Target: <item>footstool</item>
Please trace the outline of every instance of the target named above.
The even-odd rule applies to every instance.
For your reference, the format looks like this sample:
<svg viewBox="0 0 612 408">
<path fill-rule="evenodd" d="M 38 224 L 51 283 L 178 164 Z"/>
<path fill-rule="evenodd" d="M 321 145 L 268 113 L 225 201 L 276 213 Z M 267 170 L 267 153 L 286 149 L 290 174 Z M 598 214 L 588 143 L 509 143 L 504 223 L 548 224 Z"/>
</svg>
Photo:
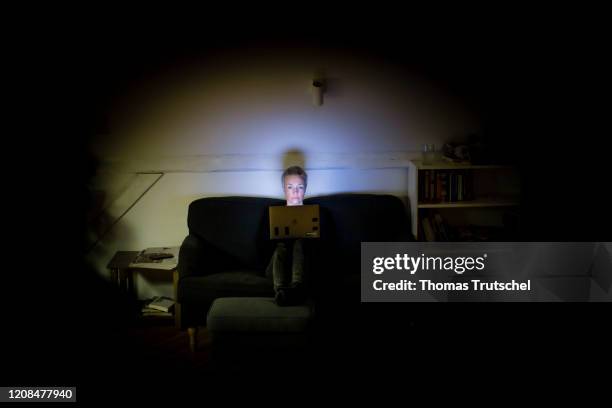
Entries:
<svg viewBox="0 0 612 408">
<path fill-rule="evenodd" d="M 279 306 L 275 303 L 274 298 L 266 297 L 228 297 L 215 299 L 207 315 L 207 327 L 212 346 L 211 355 L 213 363 L 218 368 L 234 367 L 238 364 L 244 367 L 264 364 L 271 362 L 276 358 L 299 358 L 308 353 L 313 312 L 313 306 L 311 302 L 296 306 Z"/>
</svg>

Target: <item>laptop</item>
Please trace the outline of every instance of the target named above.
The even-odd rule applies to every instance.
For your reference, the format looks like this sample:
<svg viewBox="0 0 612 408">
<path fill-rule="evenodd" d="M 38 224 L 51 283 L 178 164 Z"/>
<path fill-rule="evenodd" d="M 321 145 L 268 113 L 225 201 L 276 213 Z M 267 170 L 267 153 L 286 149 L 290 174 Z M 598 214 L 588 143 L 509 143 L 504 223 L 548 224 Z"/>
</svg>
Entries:
<svg viewBox="0 0 612 408">
<path fill-rule="evenodd" d="M 270 235 L 270 239 L 311 238 L 320 238 L 320 228 L 319 205 L 303 205 L 299 206 L 269 206 Z"/>
</svg>

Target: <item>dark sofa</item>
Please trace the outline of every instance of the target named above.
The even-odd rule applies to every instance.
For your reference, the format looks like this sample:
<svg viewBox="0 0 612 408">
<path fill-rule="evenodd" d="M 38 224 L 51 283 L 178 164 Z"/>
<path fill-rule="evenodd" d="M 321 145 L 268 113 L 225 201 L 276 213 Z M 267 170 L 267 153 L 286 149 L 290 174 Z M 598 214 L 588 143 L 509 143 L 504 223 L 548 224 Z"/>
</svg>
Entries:
<svg viewBox="0 0 612 408">
<path fill-rule="evenodd" d="M 177 299 L 181 307 L 181 328 L 191 328 L 205 325 L 207 313 L 213 301 L 221 297 L 274 297 L 272 282 L 265 277 L 265 271 L 276 244 L 268 239 L 268 207 L 274 205 L 285 205 L 284 200 L 253 197 L 214 197 L 198 199 L 190 204 L 188 214 L 189 234 L 182 243 L 178 265 L 179 275 Z M 409 213 L 400 199 L 390 195 L 360 194 L 337 194 L 308 198 L 303 203 L 320 205 L 321 225 L 321 239 L 305 240 L 306 267 L 309 278 L 308 289 L 317 308 L 317 316 L 333 321 L 338 313 L 356 316 L 360 302 L 360 255 L 361 241 L 413 241 L 410 225 Z"/>
</svg>

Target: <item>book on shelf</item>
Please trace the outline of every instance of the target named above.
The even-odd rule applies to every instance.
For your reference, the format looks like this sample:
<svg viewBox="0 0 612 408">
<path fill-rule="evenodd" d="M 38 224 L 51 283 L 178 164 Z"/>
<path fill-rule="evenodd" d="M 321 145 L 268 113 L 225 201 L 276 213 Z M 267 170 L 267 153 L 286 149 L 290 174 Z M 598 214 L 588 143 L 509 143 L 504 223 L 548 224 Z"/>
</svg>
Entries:
<svg viewBox="0 0 612 408">
<path fill-rule="evenodd" d="M 423 217 L 422 222 L 424 237 L 426 241 L 431 242 L 436 241 L 436 238 L 435 233 L 428 217 Z"/>
<path fill-rule="evenodd" d="M 445 222 L 442 218 L 442 217 L 439 213 L 435 213 L 434 216 L 434 223 L 437 227 L 437 229 L 439 233 L 438 240 L 441 241 L 451 241 L 450 232 L 449 234 L 448 228 Z"/>
<path fill-rule="evenodd" d="M 433 171 L 430 171 L 430 196 L 429 201 L 434 201 L 436 197 L 437 194 L 436 189 L 437 184 L 436 181 L 436 177 L 438 176 L 439 172 L 435 170 L 431 170 Z"/>
<path fill-rule="evenodd" d="M 429 242 L 436 241 L 444 241 L 446 242 L 455 240 L 455 235 L 453 229 L 438 211 L 427 211 L 420 219 L 420 223 L 422 227 L 421 233 L 424 240 Z"/>
<path fill-rule="evenodd" d="M 171 312 L 174 306 L 175 302 L 172 298 L 161 296 L 156 296 L 146 303 L 142 310 L 144 314 L 145 311 L 154 313 L 155 311 L 160 312 L 164 312 L 168 313 Z"/>
<path fill-rule="evenodd" d="M 437 185 L 438 189 L 438 193 L 437 200 L 442 201 L 440 202 L 445 202 L 449 199 L 448 192 L 448 180 L 449 176 L 448 172 L 441 172 L 438 176 L 438 183 Z"/>
<path fill-rule="evenodd" d="M 176 246 L 174 247 L 153 247 L 142 250 L 133 261 L 129 265 L 130 268 L 140 268 L 155 269 L 172 270 L 176 268 L 178 264 L 178 259 L 180 247 Z"/>
<path fill-rule="evenodd" d="M 458 170 L 422 170 L 419 175 L 419 201 L 427 203 L 451 203 L 473 199 L 473 181 L 472 183 L 473 174 L 468 170 Z"/>
<path fill-rule="evenodd" d="M 423 188 L 423 192 L 422 196 L 424 201 L 429 201 L 430 199 L 430 172 L 427 170 L 425 170 L 423 176 L 423 182 L 418 184 L 424 187 Z"/>
</svg>

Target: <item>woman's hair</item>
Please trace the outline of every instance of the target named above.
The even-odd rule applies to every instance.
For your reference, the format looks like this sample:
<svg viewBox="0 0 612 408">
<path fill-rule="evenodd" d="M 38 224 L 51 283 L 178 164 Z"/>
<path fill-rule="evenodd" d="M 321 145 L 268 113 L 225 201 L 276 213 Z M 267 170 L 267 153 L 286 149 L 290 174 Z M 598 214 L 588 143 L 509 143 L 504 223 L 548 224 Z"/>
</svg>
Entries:
<svg viewBox="0 0 612 408">
<path fill-rule="evenodd" d="M 293 175 L 297 175 L 301 177 L 303 181 L 305 189 L 307 186 L 307 175 L 305 171 L 299 166 L 291 166 L 286 169 L 283 173 L 281 178 L 281 182 L 284 190 L 284 181 L 286 176 Z"/>
</svg>

